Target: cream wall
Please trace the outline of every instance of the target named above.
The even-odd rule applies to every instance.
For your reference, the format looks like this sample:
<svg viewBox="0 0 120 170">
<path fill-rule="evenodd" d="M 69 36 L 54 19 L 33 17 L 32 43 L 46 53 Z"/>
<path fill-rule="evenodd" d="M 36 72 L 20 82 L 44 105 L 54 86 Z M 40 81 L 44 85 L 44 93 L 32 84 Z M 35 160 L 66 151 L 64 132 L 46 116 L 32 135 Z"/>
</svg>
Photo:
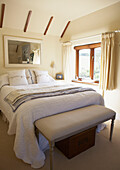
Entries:
<svg viewBox="0 0 120 170">
<path fill-rule="evenodd" d="M 62 41 L 64 42 L 68 41 L 72 41 L 73 45 L 73 46 L 87 43 L 100 41 L 100 37 L 101 33 L 106 32 L 117 30 L 119 29 L 120 31 L 120 2 L 108 7 L 88 15 L 80 18 L 71 22 L 70 26 L 67 31 Z M 112 91 L 105 91 L 104 100 L 105 98 L 105 106 L 106 106 L 116 111 L 117 113 L 117 118 L 120 119 L 120 75 L 120 33 L 116 33 L 116 51 L 115 49 L 116 54 L 115 61 L 116 59 L 115 77 L 116 89 Z M 76 40 L 78 41 L 73 41 Z"/>
<path fill-rule="evenodd" d="M 47 70 L 51 76 L 52 75 L 54 78 L 55 74 L 55 73 L 62 72 L 62 64 L 61 49 L 61 45 L 59 41 L 59 37 L 55 36 L 44 36 L 41 34 L 26 32 L 25 34 L 23 31 L 19 30 L 11 29 L 7 28 L 4 28 L 0 29 L 0 74 L 5 73 L 9 70 L 17 69 L 21 69 L 19 68 L 5 68 L 4 59 L 4 45 L 3 40 L 4 35 L 16 36 L 23 37 L 31 38 L 42 39 L 43 41 L 42 46 L 42 50 L 41 63 L 39 67 L 37 67 L 38 69 L 43 70 Z M 53 70 L 50 66 L 52 61 L 54 61 L 55 65 L 55 69 Z"/>
</svg>

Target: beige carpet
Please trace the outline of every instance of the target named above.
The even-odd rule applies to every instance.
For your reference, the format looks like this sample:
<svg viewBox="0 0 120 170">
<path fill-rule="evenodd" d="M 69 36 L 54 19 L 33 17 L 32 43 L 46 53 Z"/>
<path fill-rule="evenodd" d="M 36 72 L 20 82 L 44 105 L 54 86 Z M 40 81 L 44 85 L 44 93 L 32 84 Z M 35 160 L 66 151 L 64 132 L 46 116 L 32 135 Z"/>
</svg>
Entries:
<svg viewBox="0 0 120 170">
<path fill-rule="evenodd" d="M 109 127 L 110 123 L 107 123 L 107 128 L 100 133 L 96 135 L 96 142 L 95 146 L 86 151 L 82 153 L 70 160 L 65 157 L 59 150 L 55 149 L 54 162 L 54 166 L 55 170 L 120 170 L 120 121 L 115 121 L 115 126 L 113 136 L 113 141 L 109 143 L 108 137 L 109 139 Z M 17 158 L 16 158 L 15 154 L 13 150 L 14 138 L 14 136 L 9 136 L 7 133 L 8 126 L 2 119 L 1 114 L 0 116 L 0 170 L 32 170 L 34 169 L 29 166 L 31 165 L 26 164 L 22 161 Z M 44 167 L 39 170 L 49 170 L 49 153 L 48 151 L 44 154 L 46 154 L 46 161 Z"/>
</svg>

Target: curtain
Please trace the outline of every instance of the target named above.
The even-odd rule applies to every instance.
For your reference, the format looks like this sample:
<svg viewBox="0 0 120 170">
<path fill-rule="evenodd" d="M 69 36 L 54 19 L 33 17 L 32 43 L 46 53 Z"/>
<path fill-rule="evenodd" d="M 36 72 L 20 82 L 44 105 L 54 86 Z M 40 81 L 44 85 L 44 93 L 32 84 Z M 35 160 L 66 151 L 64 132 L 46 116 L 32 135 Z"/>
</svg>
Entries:
<svg viewBox="0 0 120 170">
<path fill-rule="evenodd" d="M 74 75 L 74 59 L 73 54 L 72 43 L 64 43 L 62 46 L 63 65 L 64 79 L 66 82 L 69 82 L 73 79 Z"/>
<path fill-rule="evenodd" d="M 115 33 L 104 33 L 106 34 L 102 34 L 101 49 L 101 62 L 100 79 L 100 88 L 103 90 L 113 90 L 115 87 L 115 78 L 114 80 L 115 76 L 114 77 L 115 69 L 115 52 L 114 48 L 115 40 Z"/>
</svg>

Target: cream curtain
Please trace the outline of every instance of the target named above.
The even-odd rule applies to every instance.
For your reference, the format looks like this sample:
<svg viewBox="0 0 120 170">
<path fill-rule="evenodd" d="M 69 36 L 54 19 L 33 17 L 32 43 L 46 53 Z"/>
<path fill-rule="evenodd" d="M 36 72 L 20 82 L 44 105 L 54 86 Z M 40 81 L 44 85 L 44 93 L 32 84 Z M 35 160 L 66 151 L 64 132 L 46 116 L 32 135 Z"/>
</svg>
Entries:
<svg viewBox="0 0 120 170">
<path fill-rule="evenodd" d="M 64 79 L 66 82 L 70 82 L 73 78 L 74 72 L 74 59 L 73 54 L 72 43 L 64 43 L 62 46 L 63 65 Z"/>
<path fill-rule="evenodd" d="M 115 33 L 104 33 L 106 34 L 102 34 L 101 51 L 101 62 L 100 79 L 100 88 L 103 90 L 113 90 L 115 87 L 115 82 L 114 78 L 115 78 L 114 74 L 115 66 L 115 52 L 114 48 L 115 40 Z"/>
</svg>

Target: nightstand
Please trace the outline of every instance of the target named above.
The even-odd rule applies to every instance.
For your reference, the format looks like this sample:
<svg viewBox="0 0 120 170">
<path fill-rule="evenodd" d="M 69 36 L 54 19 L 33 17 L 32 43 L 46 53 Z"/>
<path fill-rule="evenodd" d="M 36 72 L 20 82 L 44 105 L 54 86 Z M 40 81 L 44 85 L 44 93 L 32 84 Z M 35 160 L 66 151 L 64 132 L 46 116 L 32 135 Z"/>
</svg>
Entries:
<svg viewBox="0 0 120 170">
<path fill-rule="evenodd" d="M 67 82 L 65 80 L 61 80 L 57 79 L 55 80 L 57 84 L 65 84 Z"/>
</svg>

